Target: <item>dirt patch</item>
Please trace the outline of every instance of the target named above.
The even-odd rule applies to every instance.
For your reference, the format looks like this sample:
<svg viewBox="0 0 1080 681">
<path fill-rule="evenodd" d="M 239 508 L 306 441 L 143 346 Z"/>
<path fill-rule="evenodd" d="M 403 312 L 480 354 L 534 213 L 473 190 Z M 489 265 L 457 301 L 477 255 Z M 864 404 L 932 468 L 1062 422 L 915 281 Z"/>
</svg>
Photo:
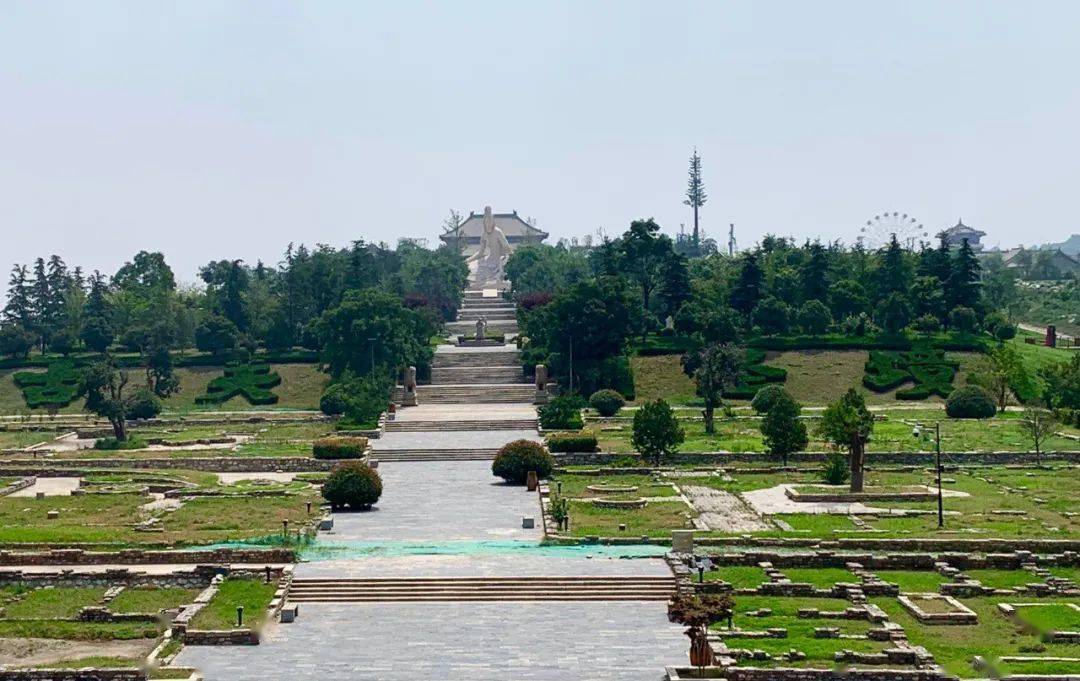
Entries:
<svg viewBox="0 0 1080 681">
<path fill-rule="evenodd" d="M 0 638 L 0 665 L 23 666 L 33 666 L 99 656 L 135 659 L 144 657 L 152 651 L 156 644 L 156 639 L 149 639 L 129 641 L 76 641 L 49 639 Z"/>
<path fill-rule="evenodd" d="M 698 521 L 706 525 L 709 530 L 724 532 L 739 533 L 770 530 L 774 527 L 759 516 L 750 508 L 738 496 L 725 491 L 703 486 L 685 486 L 680 489 L 699 513 Z"/>
</svg>

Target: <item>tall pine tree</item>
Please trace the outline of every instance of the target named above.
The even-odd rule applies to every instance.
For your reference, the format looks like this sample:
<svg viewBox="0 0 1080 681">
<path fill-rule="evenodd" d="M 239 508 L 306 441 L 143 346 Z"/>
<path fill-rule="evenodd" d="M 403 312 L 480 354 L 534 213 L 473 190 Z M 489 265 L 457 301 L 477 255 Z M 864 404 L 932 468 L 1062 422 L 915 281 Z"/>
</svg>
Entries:
<svg viewBox="0 0 1080 681">
<path fill-rule="evenodd" d="M 700 249 L 699 209 L 707 202 L 707 196 L 702 177 L 701 157 L 695 148 L 690 159 L 688 185 L 684 204 L 693 208 L 693 243 L 695 250 Z"/>
<path fill-rule="evenodd" d="M 946 287 L 946 297 L 950 310 L 959 307 L 966 307 L 976 310 L 980 310 L 980 283 L 981 267 L 967 239 L 964 239 L 952 262 L 951 272 Z"/>
<path fill-rule="evenodd" d="M 3 320 L 8 323 L 14 324 L 26 331 L 32 331 L 34 326 L 33 319 L 33 305 L 28 270 L 25 265 L 16 265 L 12 267 L 7 293 L 8 299 L 2 313 Z"/>
<path fill-rule="evenodd" d="M 732 307 L 741 313 L 744 317 L 748 318 L 762 297 L 763 281 L 763 272 L 759 263 L 757 251 L 744 253 L 738 279 L 730 295 L 730 302 Z"/>
<path fill-rule="evenodd" d="M 826 250 L 820 242 L 816 241 L 807 246 L 808 257 L 801 269 L 800 275 L 803 301 L 816 300 L 824 302 L 827 300 L 828 288 L 827 278 L 829 265 Z"/>
</svg>

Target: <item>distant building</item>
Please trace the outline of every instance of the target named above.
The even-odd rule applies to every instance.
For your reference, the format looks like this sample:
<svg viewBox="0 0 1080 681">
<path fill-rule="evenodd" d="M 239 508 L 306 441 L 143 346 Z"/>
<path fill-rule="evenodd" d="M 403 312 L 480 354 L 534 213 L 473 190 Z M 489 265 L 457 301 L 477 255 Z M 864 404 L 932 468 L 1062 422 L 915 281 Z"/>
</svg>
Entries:
<svg viewBox="0 0 1080 681">
<path fill-rule="evenodd" d="M 496 225 L 504 234 L 512 249 L 525 244 L 537 244 L 543 242 L 549 234 L 529 224 L 519 216 L 516 211 L 509 213 L 492 213 Z M 470 212 L 468 216 L 456 230 L 448 229 L 439 237 L 442 242 L 452 247 L 457 247 L 463 255 L 470 256 L 478 250 L 483 230 L 483 213 Z"/>
<path fill-rule="evenodd" d="M 1071 277 L 1080 276 L 1080 260 L 1070 256 L 1059 249 L 1026 249 L 1022 247 L 1003 250 L 983 251 L 980 255 L 984 257 L 1000 256 L 1005 266 L 1009 268 L 1022 270 L 1021 277 L 1039 280 L 1050 280 Z"/>
<path fill-rule="evenodd" d="M 970 226 L 963 224 L 962 219 L 954 226 L 943 230 L 938 236 L 944 238 L 949 247 L 960 247 L 965 238 L 972 249 L 978 251 L 983 248 L 980 240 L 986 233 Z"/>
</svg>

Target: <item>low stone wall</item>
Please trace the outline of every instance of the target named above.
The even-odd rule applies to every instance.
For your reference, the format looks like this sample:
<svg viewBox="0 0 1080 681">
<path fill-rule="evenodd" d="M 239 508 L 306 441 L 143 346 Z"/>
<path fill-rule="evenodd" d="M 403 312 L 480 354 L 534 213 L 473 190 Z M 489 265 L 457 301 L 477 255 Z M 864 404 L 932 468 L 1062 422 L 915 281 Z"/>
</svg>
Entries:
<svg viewBox="0 0 1080 681">
<path fill-rule="evenodd" d="M 707 668 L 707 673 L 713 669 L 717 672 L 714 678 L 723 678 L 729 681 L 942 681 L 956 679 L 934 669 L 846 669 L 841 671 L 829 669 L 735 667 Z M 690 667 L 667 668 L 667 679 L 674 681 L 698 678 L 696 668 Z"/>
<path fill-rule="evenodd" d="M 251 629 L 235 629 L 233 630 L 188 630 L 183 633 L 183 642 L 187 645 L 259 645 L 259 634 Z"/>
<path fill-rule="evenodd" d="M 36 480 L 35 476 L 25 476 L 18 480 L 1 489 L 0 490 L 0 497 L 6 496 L 25 488 L 29 487 L 35 484 Z"/>
<path fill-rule="evenodd" d="M 0 670 L 0 681 L 144 681 L 148 678 L 145 672 L 133 669 L 84 669 L 80 670 L 42 669 L 40 670 Z"/>
<path fill-rule="evenodd" d="M 246 563 L 251 564 L 279 563 L 286 564 L 297 562 L 294 549 L 282 548 L 254 549 L 239 549 L 224 548 L 211 550 L 154 550 L 132 549 L 117 551 L 88 551 L 81 549 L 57 549 L 45 551 L 14 551 L 0 550 L 0 566 L 33 565 L 95 565 L 118 564 L 143 565 L 150 564 L 205 564 L 225 565 Z"/>
<path fill-rule="evenodd" d="M 331 470 L 338 461 L 330 460 L 320 460 L 308 457 L 271 457 L 217 456 L 213 457 L 174 457 L 91 459 L 52 459 L 48 461 L 39 461 L 35 459 L 0 459 L 0 476 L 30 475 L 57 476 L 70 475 L 74 472 L 91 472 L 95 469 L 183 469 L 211 472 L 319 472 Z"/>
<path fill-rule="evenodd" d="M 121 569 L 98 571 L 84 571 L 68 569 L 52 572 L 26 572 L 18 570 L 0 570 L 0 585 L 30 588 L 55 587 L 100 588 L 152 586 L 192 589 L 204 589 L 218 576 L 225 575 L 258 579 L 265 579 L 265 570 L 232 570 L 224 566 L 200 565 L 188 570 L 159 573 L 151 573 Z M 284 572 L 281 568 L 271 569 L 271 579 L 279 580 Z"/>
<path fill-rule="evenodd" d="M 772 463 L 776 459 L 766 453 L 748 452 L 727 453 L 723 452 L 677 452 L 665 457 L 665 464 L 703 464 L 722 465 L 726 463 Z M 953 463 L 974 465 L 1033 464 L 1037 455 L 1033 452 L 973 452 L 954 451 L 941 453 Z M 578 465 L 603 465 L 630 458 L 640 459 L 638 454 L 600 452 L 584 453 L 558 453 L 553 455 L 559 466 Z M 883 464 L 920 465 L 932 465 L 933 452 L 868 452 L 869 469 Z M 789 461 L 792 465 L 800 463 L 822 464 L 826 456 L 826 452 L 800 452 L 789 455 Z M 1063 461 L 1080 464 L 1080 451 L 1057 451 L 1041 453 L 1042 461 Z"/>
<path fill-rule="evenodd" d="M 1017 570 L 1036 560 L 1031 551 L 1020 550 L 1009 553 L 997 553 L 979 554 L 964 552 L 918 553 L 837 553 L 830 551 L 779 552 L 769 551 L 749 551 L 717 554 L 698 550 L 697 555 L 707 556 L 715 566 L 755 566 L 761 563 L 770 563 L 775 567 L 846 568 L 849 564 L 856 563 L 866 570 L 936 570 L 941 563 L 960 569 L 1000 569 Z M 1080 553 L 1067 551 L 1039 556 L 1037 561 L 1040 566 L 1080 566 Z"/>
</svg>

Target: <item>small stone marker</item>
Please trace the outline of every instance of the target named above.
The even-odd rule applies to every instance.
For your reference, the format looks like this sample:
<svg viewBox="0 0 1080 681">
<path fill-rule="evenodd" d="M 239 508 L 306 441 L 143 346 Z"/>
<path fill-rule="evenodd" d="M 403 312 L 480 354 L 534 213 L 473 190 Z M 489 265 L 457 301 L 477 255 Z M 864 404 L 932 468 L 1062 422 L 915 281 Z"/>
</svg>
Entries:
<svg viewBox="0 0 1080 681">
<path fill-rule="evenodd" d="M 378 468 L 379 464 L 379 460 L 377 459 L 369 459 L 368 463 L 371 468 L 376 469 Z"/>
<path fill-rule="evenodd" d="M 621 532 L 625 532 L 626 530 L 626 524 L 624 523 L 620 523 L 618 527 L 619 531 Z"/>
<path fill-rule="evenodd" d="M 536 471 L 529 471 L 527 475 L 527 491 L 532 492 L 536 491 L 538 487 L 538 475 Z"/>
<path fill-rule="evenodd" d="M 279 621 L 282 623 L 293 623 L 298 615 L 298 605 L 294 604 L 283 608 L 280 612 Z"/>
<path fill-rule="evenodd" d="M 37 500 L 41 500 L 45 499 L 46 496 L 44 492 L 39 491 L 35 493 L 35 497 Z"/>
<path fill-rule="evenodd" d="M 59 516 L 59 510 L 51 510 L 47 511 L 47 519 L 57 519 Z"/>
<path fill-rule="evenodd" d="M 523 516 L 522 521 L 522 529 L 533 529 L 535 526 L 535 521 L 534 517 L 530 516 Z"/>
</svg>

